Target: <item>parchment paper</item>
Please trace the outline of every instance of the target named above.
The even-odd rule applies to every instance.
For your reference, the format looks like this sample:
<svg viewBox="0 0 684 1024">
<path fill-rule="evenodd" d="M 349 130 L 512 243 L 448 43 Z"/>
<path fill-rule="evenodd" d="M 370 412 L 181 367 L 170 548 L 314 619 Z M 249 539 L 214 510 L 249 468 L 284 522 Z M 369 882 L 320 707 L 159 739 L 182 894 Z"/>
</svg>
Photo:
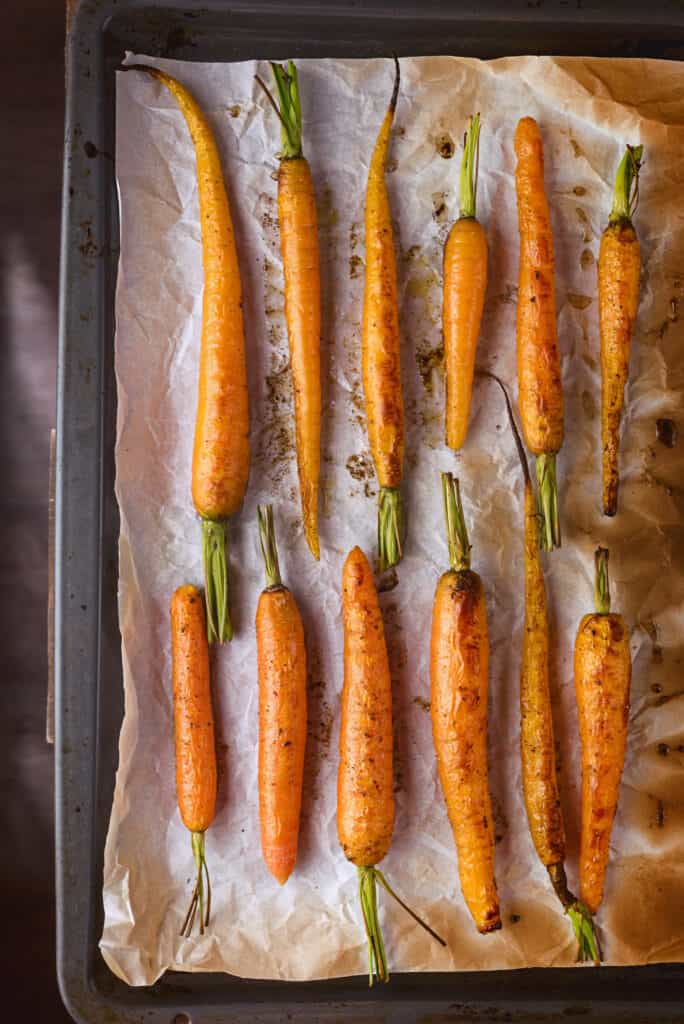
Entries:
<svg viewBox="0 0 684 1024">
<path fill-rule="evenodd" d="M 614 608 L 623 612 L 632 629 L 633 683 L 628 753 L 600 923 L 607 961 L 617 964 L 680 960 L 684 955 L 684 750 L 682 496 L 683 440 L 670 449 L 655 437 L 657 418 L 680 420 L 684 371 L 677 311 L 684 278 L 684 66 L 669 62 L 525 57 L 492 61 L 440 57 L 404 60 L 388 177 L 397 244 L 404 387 L 408 429 L 405 486 L 409 535 L 396 589 L 381 595 L 396 698 L 396 819 L 393 846 L 382 867 L 395 886 L 449 941 L 443 950 L 383 896 L 381 913 L 392 971 L 469 970 L 573 963 L 574 938 L 530 842 L 520 791 L 518 683 L 522 610 L 521 477 L 500 394 L 490 382 L 476 382 L 468 443 L 457 457 L 442 444 L 444 395 L 440 320 L 442 247 L 457 210 L 458 171 L 465 117 L 479 109 L 483 122 L 478 208 L 490 248 L 490 280 L 477 362 L 500 372 L 516 395 L 514 328 L 518 254 L 513 138 L 517 118 L 530 113 L 541 122 L 555 241 L 559 333 L 566 400 L 566 440 L 558 461 L 564 547 L 546 560 L 555 642 L 555 692 L 571 885 L 576 885 L 579 764 L 571 654 L 578 620 L 593 604 L 593 550 L 599 541 L 610 546 Z M 121 514 L 119 594 L 126 710 L 105 863 L 103 955 L 113 971 L 133 985 L 152 983 L 165 969 L 220 970 L 254 978 L 317 979 L 365 972 L 366 952 L 354 870 L 338 848 L 335 819 L 339 695 L 342 683 L 341 566 L 351 545 L 374 552 L 377 489 L 366 439 L 360 379 L 360 324 L 364 259 L 363 205 L 369 155 L 393 85 L 391 60 L 299 60 L 305 143 L 318 195 L 322 266 L 324 402 L 320 565 L 311 559 L 301 532 L 275 201 L 279 126 L 253 78 L 267 63 L 199 64 L 141 58 L 181 78 L 208 112 L 221 149 L 241 256 L 250 387 L 252 464 L 248 498 L 230 528 L 235 640 L 213 656 L 220 778 L 218 809 L 206 843 L 215 896 L 209 934 L 186 941 L 178 936 L 194 876 L 190 841 L 175 804 L 168 600 L 177 584 L 201 580 L 200 533 L 189 490 L 203 278 L 193 149 L 181 114 L 167 90 L 137 72 L 118 75 L 116 163 L 121 204 L 121 256 L 117 295 L 116 365 L 118 385 L 117 493 Z M 490 762 L 496 825 L 496 865 L 504 928 L 493 936 L 477 936 L 460 895 L 453 842 L 436 776 L 429 720 L 428 637 L 435 582 L 447 564 L 438 474 L 449 467 L 461 477 L 475 568 L 485 580 L 491 641 Z M 257 690 L 253 620 L 263 577 L 257 540 L 256 504 L 274 500 L 283 573 L 304 611 L 310 667 L 308 749 L 299 863 L 287 885 L 280 889 L 261 864 L 256 788 Z M 600 516 L 599 383 L 595 258 L 611 204 L 613 176 L 626 142 L 646 146 L 637 224 L 645 265 L 624 429 L 620 515 L 612 522 Z"/>
</svg>

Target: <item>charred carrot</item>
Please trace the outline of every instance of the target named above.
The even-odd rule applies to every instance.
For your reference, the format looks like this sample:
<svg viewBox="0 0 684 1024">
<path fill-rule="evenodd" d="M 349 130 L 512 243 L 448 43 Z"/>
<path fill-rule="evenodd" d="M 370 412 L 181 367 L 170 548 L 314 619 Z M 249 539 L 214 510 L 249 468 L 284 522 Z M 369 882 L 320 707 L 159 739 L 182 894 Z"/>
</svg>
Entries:
<svg viewBox="0 0 684 1024">
<path fill-rule="evenodd" d="M 404 429 L 404 413 L 401 378 L 396 271 L 396 266 L 390 208 L 385 179 L 387 157 L 400 80 L 399 63 L 395 56 L 395 81 L 389 106 L 382 123 L 371 159 L 367 185 L 365 215 L 365 284 L 362 323 L 362 371 L 369 439 L 379 485 L 378 530 L 378 552 L 381 571 L 395 565 L 402 557 L 403 518 L 400 488 L 402 479 L 405 446 Z"/>
<path fill-rule="evenodd" d="M 517 157 L 516 181 L 520 242 L 519 278 L 516 333 L 520 416 L 526 445 L 535 457 L 540 509 L 543 521 L 539 539 L 544 550 L 551 550 L 561 544 L 556 475 L 556 456 L 563 442 L 564 416 L 560 358 L 556 326 L 553 240 L 548 205 L 545 192 L 543 147 L 538 125 L 532 117 L 519 120 L 515 136 L 515 149 Z"/>
<path fill-rule="evenodd" d="M 262 854 L 267 868 L 281 885 L 286 882 L 295 865 L 297 855 L 307 721 L 306 680 L 306 655 L 302 620 L 295 600 L 289 589 L 283 585 L 280 574 L 272 510 L 271 505 L 258 509 L 259 534 L 266 574 L 266 587 L 259 598 L 256 621 L 259 692 L 259 755 L 258 778 Z"/>
<path fill-rule="evenodd" d="M 603 513 L 613 517 L 617 511 L 619 474 L 618 461 L 620 426 L 625 387 L 628 377 L 631 340 L 639 303 L 640 247 L 632 221 L 638 198 L 639 173 L 643 148 L 627 146 L 617 171 L 613 204 L 608 225 L 601 238 L 598 266 L 598 284 L 602 402 L 601 411 L 602 449 Z"/>
<path fill-rule="evenodd" d="M 480 114 L 470 117 L 465 137 L 460 179 L 460 216 L 449 232 L 444 252 L 444 280 L 443 325 L 446 384 L 446 444 L 457 451 L 464 443 L 467 435 L 476 351 L 482 316 L 487 282 L 487 244 L 484 230 L 476 217 L 476 200 L 479 151 Z"/>
<path fill-rule="evenodd" d="M 371 568 L 364 554 L 357 546 L 348 554 L 343 571 L 344 674 L 337 798 L 337 824 L 339 840 L 346 858 L 357 866 L 361 907 L 368 942 L 369 984 L 377 977 L 386 982 L 389 978 L 387 960 L 377 913 L 376 882 L 380 884 L 423 927 L 439 942 L 444 943 L 396 894 L 376 865 L 384 858 L 390 847 L 394 822 L 392 700 L 390 673 L 382 619 Z"/>
<path fill-rule="evenodd" d="M 629 632 L 622 616 L 611 612 L 608 571 L 608 550 L 598 547 L 595 554 L 596 577 L 595 594 L 595 613 L 582 617 L 575 642 L 574 671 L 582 755 L 582 800 L 580 866 L 580 887 L 582 899 L 594 914 L 601 903 L 609 853 L 610 836 L 617 805 L 626 749 L 631 671 Z"/>
<path fill-rule="evenodd" d="M 297 455 L 303 525 L 309 547 L 316 560 L 320 557 L 318 529 L 318 499 L 320 464 L 321 406 L 320 363 L 320 277 L 316 201 L 310 168 L 302 150 L 302 117 L 297 71 L 291 60 L 286 67 L 271 63 L 280 105 L 276 104 L 264 83 L 256 76 L 281 121 L 281 153 L 278 177 L 278 213 L 285 288 L 285 309 L 290 351 L 294 396 Z"/>
<path fill-rule="evenodd" d="M 182 821 L 191 834 L 193 854 L 197 870 L 196 881 L 189 908 L 180 933 L 187 937 L 192 932 L 196 912 L 199 908 L 199 928 L 202 935 L 210 920 L 211 900 L 211 885 L 205 857 L 205 833 L 214 819 L 217 785 L 217 771 L 207 635 L 203 601 L 200 593 L 193 585 L 178 587 L 171 601 L 172 663 L 177 797 Z"/>
<path fill-rule="evenodd" d="M 494 835 L 487 760 L 487 711 L 489 648 L 484 590 L 481 579 L 470 567 L 470 546 L 461 502 L 459 483 L 450 473 L 441 473 L 449 551 L 450 569 L 439 578 L 434 600 L 430 656 L 432 732 L 441 784 L 458 854 L 458 864 L 462 893 L 479 932 L 486 933 L 502 928 L 494 871 Z"/>
<path fill-rule="evenodd" d="M 499 385 L 503 393 L 524 479 L 524 555 L 525 609 L 520 687 L 521 732 L 520 737 L 523 792 L 531 838 L 540 861 L 547 870 L 554 889 L 571 922 L 578 944 L 577 960 L 600 963 L 601 954 L 598 938 L 589 909 L 568 888 L 565 870 L 566 844 L 564 822 L 559 792 L 550 686 L 550 662 L 551 640 L 544 576 L 539 549 L 538 532 L 539 528 L 535 497 L 526 457 L 505 385 L 497 376 L 487 372 Z"/>
<path fill-rule="evenodd" d="M 240 273 L 230 210 L 218 150 L 210 125 L 195 99 L 183 85 L 166 73 L 150 66 L 132 65 L 126 69 L 143 71 L 162 83 L 173 95 L 183 113 L 195 148 L 203 255 L 204 283 L 198 395 L 192 466 L 192 498 L 202 523 L 202 549 L 205 577 L 208 641 L 224 642 L 232 638 L 229 604 L 228 569 L 226 555 L 226 521 L 237 512 L 243 500 L 249 476 L 249 419 Z"/>
</svg>

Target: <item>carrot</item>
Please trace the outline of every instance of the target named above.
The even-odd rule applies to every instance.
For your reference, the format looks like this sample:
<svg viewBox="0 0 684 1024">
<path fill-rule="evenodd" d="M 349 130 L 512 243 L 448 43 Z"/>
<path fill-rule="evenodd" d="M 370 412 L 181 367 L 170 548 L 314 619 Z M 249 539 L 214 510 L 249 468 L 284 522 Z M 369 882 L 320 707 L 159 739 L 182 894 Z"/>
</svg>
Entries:
<svg viewBox="0 0 684 1024">
<path fill-rule="evenodd" d="M 457 451 L 464 443 L 467 434 L 476 350 L 483 310 L 487 281 L 487 243 L 483 227 L 476 218 L 476 198 L 479 149 L 480 115 L 470 117 L 465 137 L 460 179 L 460 216 L 449 232 L 444 252 L 444 282 L 443 325 L 446 380 L 446 444 Z"/>
<path fill-rule="evenodd" d="M 640 246 L 632 222 L 638 199 L 639 171 L 644 147 L 627 147 L 617 171 L 613 204 L 608 225 L 601 238 L 598 266 L 598 285 L 602 398 L 601 417 L 602 439 L 603 514 L 614 517 L 617 510 L 619 473 L 618 462 L 620 423 L 629 368 L 630 345 L 639 302 Z"/>
<path fill-rule="evenodd" d="M 283 585 L 280 574 L 271 505 L 258 509 L 260 542 L 265 565 L 267 586 L 258 599 L 256 622 L 259 692 L 259 759 L 258 780 L 262 854 L 267 868 L 281 885 L 286 882 L 295 865 L 297 854 L 307 722 L 306 679 L 306 655 L 302 620 L 295 600 L 289 589 Z"/>
<path fill-rule="evenodd" d="M 541 136 L 535 120 L 526 116 L 518 122 L 515 138 L 515 149 L 517 157 L 516 180 L 520 241 L 519 277 L 516 332 L 520 415 L 526 444 L 535 457 L 540 507 L 543 520 L 540 541 L 544 550 L 550 550 L 561 545 L 556 476 L 556 455 L 563 442 L 564 422 L 560 357 L 556 329 L 553 240 L 548 205 L 544 188 L 544 162 Z"/>
<path fill-rule="evenodd" d="M 489 648 L 484 591 L 480 577 L 470 569 L 470 547 L 461 503 L 459 483 L 450 473 L 441 473 L 451 569 L 439 577 L 434 600 L 430 657 L 432 730 L 440 780 L 457 849 L 461 889 L 478 931 L 486 933 L 502 928 L 494 872 L 494 836 L 487 761 L 487 705 Z"/>
<path fill-rule="evenodd" d="M 544 576 L 539 549 L 536 503 L 526 457 L 505 385 L 496 375 L 481 371 L 496 381 L 502 390 L 524 478 L 524 546 L 525 612 L 520 687 L 521 732 L 520 736 L 523 791 L 530 833 L 539 859 L 546 868 L 555 891 L 571 922 L 578 944 L 577 960 L 600 963 L 601 954 L 597 933 L 589 910 L 568 888 L 564 864 L 566 853 L 565 828 L 560 800 L 550 688 L 550 661 L 551 641 Z"/>
<path fill-rule="evenodd" d="M 217 771 L 207 635 L 204 608 L 201 594 L 193 585 L 184 585 L 175 590 L 171 604 L 172 662 L 177 799 L 182 822 L 191 833 L 193 854 L 197 870 L 196 882 L 190 905 L 180 933 L 186 937 L 191 933 L 196 912 L 199 907 L 199 926 L 201 935 L 210 922 L 211 886 L 205 858 L 205 832 L 214 819 L 217 785 Z"/>
<path fill-rule="evenodd" d="M 202 543 L 209 641 L 223 642 L 232 638 L 226 553 L 226 520 L 235 514 L 243 500 L 249 476 L 249 419 L 240 273 L 231 216 L 217 147 L 210 125 L 196 101 L 185 87 L 165 72 L 145 65 L 131 65 L 126 69 L 144 71 L 165 85 L 175 98 L 186 121 L 195 147 L 202 240 L 204 283 L 198 395 L 192 466 L 192 498 L 202 522 Z"/>
<path fill-rule="evenodd" d="M 400 79 L 399 61 L 395 58 L 396 75 L 390 103 L 380 129 L 371 159 L 367 185 L 365 215 L 365 241 L 366 249 L 365 282 L 362 322 L 362 372 L 370 446 L 380 487 L 378 514 L 378 552 L 381 571 L 395 565 L 402 557 L 403 514 L 400 489 L 405 451 L 403 398 L 402 394 L 395 252 L 385 172 L 391 130 L 397 101 Z"/>
<path fill-rule="evenodd" d="M 626 750 L 631 672 L 629 632 L 622 616 L 610 612 L 608 568 L 608 550 L 598 547 L 595 554 L 596 574 L 595 613 L 582 617 L 576 638 L 574 656 L 575 685 L 582 752 L 582 795 L 580 873 L 581 897 L 594 914 L 601 903 L 608 858 L 610 838 L 618 797 Z"/>
<path fill-rule="evenodd" d="M 369 985 L 377 975 L 383 982 L 389 979 L 386 955 L 377 914 L 376 881 L 398 901 L 402 907 L 438 941 L 445 944 L 396 894 L 376 865 L 384 858 L 390 847 L 394 822 L 392 700 L 390 673 L 382 619 L 370 565 L 360 549 L 356 546 L 348 555 L 343 570 L 344 672 L 337 799 L 337 824 L 339 840 L 346 858 L 357 866 L 360 900 L 368 944 Z"/>
<path fill-rule="evenodd" d="M 310 167 L 302 152 L 302 118 L 296 66 L 290 61 L 287 67 L 271 63 L 280 103 L 279 109 L 265 84 L 256 76 L 281 121 L 282 147 L 278 177 L 278 212 L 285 287 L 285 309 L 293 380 L 298 468 L 304 530 L 310 550 L 317 560 L 320 556 L 317 512 L 320 465 L 321 404 L 320 364 L 320 277 L 316 201 Z"/>
</svg>

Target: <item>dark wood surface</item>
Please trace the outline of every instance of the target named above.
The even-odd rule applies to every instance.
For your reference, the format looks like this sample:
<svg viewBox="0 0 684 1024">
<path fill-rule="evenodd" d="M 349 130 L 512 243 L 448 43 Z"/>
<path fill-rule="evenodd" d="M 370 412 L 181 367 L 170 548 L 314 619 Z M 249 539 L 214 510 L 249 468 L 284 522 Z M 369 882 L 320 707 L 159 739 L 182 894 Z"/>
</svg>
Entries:
<svg viewBox="0 0 684 1024">
<path fill-rule="evenodd" d="M 61 1003 L 55 978 L 53 817 L 53 753 L 45 742 L 47 566 L 47 519 L 49 432 L 54 422 L 64 90 L 64 0 L 23 0 L 5 5 L 2 19 L 4 54 L 0 67 L 0 279 L 2 290 L 0 305 L 0 431 L 1 615 L 0 670 L 2 710 L 0 714 L 0 768 L 2 839 L 0 847 L 2 919 L 3 1009 L 22 1012 L 8 1018 L 45 1024 L 71 1020 Z"/>
</svg>

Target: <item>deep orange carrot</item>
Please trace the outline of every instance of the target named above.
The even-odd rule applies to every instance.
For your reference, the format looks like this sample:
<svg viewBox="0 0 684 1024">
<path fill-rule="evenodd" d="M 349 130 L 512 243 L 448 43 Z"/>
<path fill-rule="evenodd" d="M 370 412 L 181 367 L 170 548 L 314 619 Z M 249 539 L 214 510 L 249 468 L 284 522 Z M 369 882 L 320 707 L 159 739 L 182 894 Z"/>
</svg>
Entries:
<svg viewBox="0 0 684 1024">
<path fill-rule="evenodd" d="M 249 474 L 249 419 L 240 273 L 229 204 L 216 142 L 206 117 L 189 91 L 170 75 L 150 66 L 132 65 L 127 69 L 143 71 L 158 80 L 172 93 L 184 116 L 195 148 L 202 241 L 204 281 L 198 396 L 192 464 L 192 498 L 202 522 L 202 541 L 209 640 L 223 642 L 232 638 L 232 629 L 229 612 L 228 571 L 226 557 L 226 520 L 235 514 L 243 501 Z"/>
<path fill-rule="evenodd" d="M 306 655 L 302 621 L 294 596 L 281 581 L 271 505 L 258 509 L 259 534 L 266 572 L 267 586 L 260 596 L 257 609 L 256 626 L 259 689 L 259 757 L 258 780 L 262 853 L 267 868 L 281 885 L 286 882 L 296 863 L 299 829 L 307 722 L 306 677 Z"/>
<path fill-rule="evenodd" d="M 176 589 L 171 602 L 171 628 L 177 799 L 182 821 L 191 833 L 193 853 L 197 869 L 197 877 L 190 907 L 181 931 L 183 935 L 190 935 L 198 907 L 200 932 L 208 925 L 210 917 L 211 889 L 205 857 L 204 835 L 214 818 L 217 787 L 217 772 L 208 647 L 204 607 L 201 594 L 194 586 L 186 585 Z"/>
<path fill-rule="evenodd" d="M 631 340 L 639 302 L 640 247 L 632 221 L 638 197 L 639 172 L 643 148 L 627 146 L 616 176 L 614 199 L 608 226 L 602 234 L 598 264 L 598 286 L 601 372 L 602 376 L 602 404 L 601 408 L 602 442 L 603 513 L 613 517 L 617 511 L 619 475 L 618 461 L 620 426 L 625 387 L 628 377 Z"/>
<path fill-rule="evenodd" d="M 443 325 L 446 386 L 446 444 L 453 449 L 459 449 L 465 442 L 468 426 L 476 351 L 484 304 L 487 281 L 487 241 L 482 226 L 476 218 L 476 198 L 479 149 L 480 115 L 470 118 L 465 137 L 460 182 L 460 216 L 449 232 L 444 252 L 444 278 Z"/>
<path fill-rule="evenodd" d="M 342 699 L 337 800 L 337 824 L 339 840 L 345 855 L 358 869 L 360 899 L 368 943 L 369 983 L 377 976 L 386 982 L 389 977 L 386 955 L 377 915 L 376 881 L 394 897 L 409 914 L 440 942 L 444 943 L 396 894 L 376 866 L 389 850 L 394 824 L 392 698 L 390 673 L 382 619 L 371 568 L 363 552 L 357 546 L 349 553 L 343 569 L 342 604 L 344 631 L 344 682 Z"/>
<path fill-rule="evenodd" d="M 535 119 L 525 117 L 519 121 L 515 136 L 515 149 L 517 157 L 516 184 L 519 222 L 520 250 L 517 316 L 517 352 L 520 413 L 524 437 L 529 450 L 535 455 L 540 507 L 543 518 L 540 540 L 544 550 L 551 550 L 561 544 L 556 477 L 556 455 L 562 445 L 564 429 L 564 413 L 560 357 L 556 327 L 553 240 L 548 206 L 544 186 L 544 165 L 542 139 Z"/>
<path fill-rule="evenodd" d="M 481 579 L 470 567 L 470 548 L 460 497 L 459 483 L 448 473 L 442 473 L 442 481 L 451 568 L 439 578 L 434 600 L 430 657 L 432 730 L 441 784 L 458 853 L 458 864 L 462 893 L 479 932 L 486 933 L 501 928 L 501 922 L 494 870 L 494 833 L 487 764 L 487 709 L 489 646 L 484 592 Z"/>
<path fill-rule="evenodd" d="M 280 166 L 278 176 L 278 201 L 280 240 L 285 286 L 285 307 L 293 382 L 297 454 L 303 525 L 309 547 L 316 560 L 320 557 L 318 529 L 318 497 L 320 466 L 321 400 L 320 367 L 320 276 L 316 202 L 310 167 L 302 151 L 302 120 L 297 71 L 291 60 L 286 67 L 271 63 L 280 103 L 278 107 L 261 79 L 257 78 L 279 117 L 282 129 Z"/>
<path fill-rule="evenodd" d="M 584 616 L 580 623 L 576 639 L 574 657 L 575 684 L 582 751 L 582 809 L 580 867 L 581 898 L 594 914 L 601 903 L 609 853 L 610 836 L 617 805 L 626 749 L 631 675 L 629 632 L 622 616 L 611 612 L 608 573 L 608 550 L 599 547 L 595 554 L 596 568 L 595 613 Z"/>
<path fill-rule="evenodd" d="M 365 284 L 362 323 L 362 371 L 369 440 L 379 485 L 378 530 L 378 551 L 381 570 L 397 564 L 402 554 L 403 516 L 400 490 L 405 448 L 403 399 L 402 395 L 396 271 L 396 264 L 390 208 L 385 179 L 387 157 L 400 80 L 399 61 L 395 58 L 396 72 L 393 93 L 372 154 L 367 185 L 365 215 Z"/>
</svg>

